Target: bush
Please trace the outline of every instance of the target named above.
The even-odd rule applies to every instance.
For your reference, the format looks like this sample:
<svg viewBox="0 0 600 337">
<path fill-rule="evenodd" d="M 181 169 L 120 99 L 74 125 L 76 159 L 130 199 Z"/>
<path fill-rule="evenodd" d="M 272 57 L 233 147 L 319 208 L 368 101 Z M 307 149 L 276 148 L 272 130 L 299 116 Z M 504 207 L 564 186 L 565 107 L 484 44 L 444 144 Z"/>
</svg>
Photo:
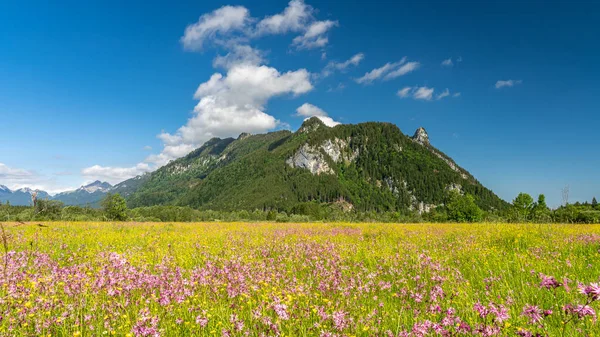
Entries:
<svg viewBox="0 0 600 337">
<path fill-rule="evenodd" d="M 457 193 L 455 193 L 451 196 L 450 201 L 447 206 L 447 212 L 448 220 L 458 222 L 478 222 L 482 220 L 483 214 L 482 210 L 478 207 L 472 195 L 468 194 L 462 196 Z"/>
</svg>

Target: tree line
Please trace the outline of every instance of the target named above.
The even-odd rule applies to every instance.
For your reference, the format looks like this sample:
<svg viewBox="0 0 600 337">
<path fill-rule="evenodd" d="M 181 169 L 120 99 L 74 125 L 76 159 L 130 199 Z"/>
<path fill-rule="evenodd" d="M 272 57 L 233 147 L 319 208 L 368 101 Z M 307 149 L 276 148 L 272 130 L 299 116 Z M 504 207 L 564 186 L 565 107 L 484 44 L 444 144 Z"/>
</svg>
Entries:
<svg viewBox="0 0 600 337">
<path fill-rule="evenodd" d="M 268 221 L 291 222 L 330 221 L 365 222 L 472 222 L 551 223 L 600 223 L 600 206 L 595 197 L 590 202 L 566 204 L 554 209 L 548 208 L 544 195 L 540 194 L 536 200 L 528 193 L 520 193 L 508 207 L 499 210 L 493 209 L 485 211 L 478 206 L 474 196 L 468 193 L 462 194 L 456 191 L 449 191 L 443 204 L 421 214 L 416 209 L 390 212 L 365 211 L 353 209 L 352 205 L 341 199 L 337 202 L 329 203 L 310 201 L 299 203 L 289 209 L 264 208 L 251 211 L 247 210 L 229 211 L 200 210 L 185 206 L 175 206 L 169 205 L 140 207 L 129 209 L 125 199 L 118 194 L 109 194 L 103 200 L 100 208 L 73 206 L 64 206 L 63 202 L 52 200 L 38 200 L 31 206 L 13 206 L 8 203 L 0 204 L 0 221 L 141 221 L 164 222 L 225 221 Z"/>
</svg>

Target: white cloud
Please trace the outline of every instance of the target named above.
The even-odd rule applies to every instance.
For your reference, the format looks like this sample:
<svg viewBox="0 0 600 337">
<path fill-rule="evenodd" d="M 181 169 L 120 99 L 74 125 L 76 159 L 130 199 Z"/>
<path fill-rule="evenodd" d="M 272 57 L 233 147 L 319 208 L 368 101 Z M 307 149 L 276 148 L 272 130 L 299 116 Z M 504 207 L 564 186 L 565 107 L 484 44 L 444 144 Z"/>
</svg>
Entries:
<svg viewBox="0 0 600 337">
<path fill-rule="evenodd" d="M 454 64 L 452 60 L 452 58 L 448 58 L 450 59 L 443 60 L 441 64 L 443 66 L 452 67 Z"/>
<path fill-rule="evenodd" d="M 85 168 L 81 171 L 81 174 L 88 179 L 93 180 L 99 180 L 106 181 L 112 184 L 115 184 L 125 180 L 136 176 L 144 173 L 152 171 L 152 169 L 148 164 L 144 163 L 140 163 L 134 166 L 126 168 L 116 167 L 104 167 L 99 165 L 95 165 L 91 167 Z"/>
<path fill-rule="evenodd" d="M 420 63 L 418 62 L 408 62 L 397 69 L 387 74 L 384 79 L 388 80 L 391 79 L 402 76 L 406 74 L 416 70 L 420 67 Z"/>
<path fill-rule="evenodd" d="M 495 85 L 496 89 L 499 89 L 505 87 L 512 87 L 514 86 L 522 83 L 522 80 L 514 80 L 510 79 L 508 80 L 498 80 Z"/>
<path fill-rule="evenodd" d="M 416 100 L 423 100 L 430 101 L 435 97 L 436 100 L 440 100 L 446 97 L 452 96 L 453 97 L 459 97 L 460 93 L 459 92 L 452 94 L 448 88 L 438 94 L 434 96 L 435 89 L 424 86 L 420 87 L 416 86 L 412 87 L 408 86 L 398 90 L 397 95 L 402 98 L 408 98 L 410 97 Z"/>
<path fill-rule="evenodd" d="M 236 62 L 240 60 L 249 61 L 253 64 L 264 64 L 261 54 L 246 45 L 250 39 L 257 38 L 264 35 L 283 34 L 294 32 L 303 34 L 293 39 L 292 45 L 299 49 L 309 49 L 323 47 L 329 42 L 327 32 L 333 27 L 338 25 L 337 21 L 328 20 L 320 21 L 315 20 L 313 7 L 305 4 L 303 0 L 291 0 L 282 13 L 266 17 L 260 21 L 251 17 L 248 9 L 242 6 L 224 6 L 210 13 L 202 15 L 197 22 L 187 27 L 181 40 L 185 50 L 200 51 L 210 42 L 232 51 L 225 56 L 218 56 L 214 62 L 215 67 L 230 68 L 232 61 Z M 242 49 L 236 46 L 243 45 Z"/>
<path fill-rule="evenodd" d="M 164 142 L 164 149 L 160 154 L 148 157 L 146 161 L 160 166 L 173 159 L 181 157 L 211 138 L 235 136 L 243 132 L 258 133 L 270 130 L 278 126 L 279 121 L 264 111 L 267 103 L 271 98 L 286 94 L 298 95 L 303 94 L 313 89 L 309 72 L 304 69 L 282 73 L 271 67 L 248 64 L 237 64 L 230 68 L 225 76 L 216 72 L 208 81 L 200 84 L 194 96 L 199 102 L 194 109 L 194 115 L 175 134 L 163 133 L 158 136 Z"/>
<path fill-rule="evenodd" d="M 384 79 L 389 80 L 397 77 L 402 76 L 410 72 L 417 70 L 420 66 L 420 62 L 406 62 L 406 56 L 399 61 L 392 63 L 387 62 L 384 66 L 372 70 L 361 77 L 355 80 L 357 83 L 364 84 L 369 84 L 376 80 L 381 78 L 385 75 Z"/>
<path fill-rule="evenodd" d="M 0 178 L 3 181 L 9 180 L 13 181 L 18 180 L 25 180 L 30 179 L 36 175 L 32 172 L 27 170 L 17 168 L 13 168 L 6 165 L 0 162 Z"/>
<path fill-rule="evenodd" d="M 147 151 L 151 151 L 152 149 L 152 147 L 148 145 L 146 146 L 145 147 L 144 145 L 143 150 Z"/>
<path fill-rule="evenodd" d="M 257 65 L 264 64 L 267 62 L 264 58 L 264 52 L 247 45 L 234 45 L 229 53 L 223 56 L 217 56 L 213 61 L 213 67 L 220 67 L 224 69 L 229 69 L 236 65 L 242 64 Z"/>
<path fill-rule="evenodd" d="M 327 126 L 329 127 L 333 127 L 337 125 L 341 124 L 341 123 L 334 120 L 330 117 L 326 116 L 315 116 L 318 118 Z M 311 118 L 309 117 L 304 120 Z"/>
<path fill-rule="evenodd" d="M 338 25 L 338 21 L 325 20 L 327 21 L 316 21 L 311 24 L 303 35 L 294 38 L 293 43 L 298 49 L 308 49 L 319 48 L 325 46 L 329 41 L 327 36 L 324 36 L 331 28 Z"/>
<path fill-rule="evenodd" d="M 406 58 L 401 59 L 403 60 L 397 62 L 391 63 L 387 63 L 383 66 L 379 68 L 374 69 L 369 72 L 365 73 L 365 75 L 357 79 L 356 80 L 357 83 L 370 83 L 384 75 L 386 73 L 398 66 L 404 63 Z"/>
<path fill-rule="evenodd" d="M 37 189 L 45 191 L 52 194 L 71 189 L 70 187 L 60 186 L 53 177 L 46 176 L 34 171 L 18 168 L 11 167 L 3 163 L 0 163 L 0 184 L 6 186 L 14 191 L 21 188 L 28 187 L 35 190 Z"/>
<path fill-rule="evenodd" d="M 405 87 L 401 89 L 397 92 L 397 95 L 402 98 L 404 98 L 408 97 L 413 89 L 412 87 Z"/>
<path fill-rule="evenodd" d="M 228 52 L 224 55 L 218 55 L 213 61 L 213 67 L 226 69 L 226 74 L 216 73 L 197 88 L 194 98 L 199 100 L 186 124 L 173 133 L 163 132 L 157 136 L 164 143 L 161 153 L 149 155 L 143 162 L 131 167 L 104 167 L 97 165 L 84 169 L 85 176 L 103 177 L 111 181 L 127 179 L 140 173 L 151 171 L 177 158 L 184 156 L 211 138 L 236 136 L 243 132 L 259 133 L 286 126 L 282 122 L 265 112 L 268 101 L 274 97 L 289 94 L 296 96 L 312 90 L 311 74 L 305 69 L 280 73 L 277 69 L 266 66 L 265 53 L 248 45 L 248 40 L 270 34 L 301 33 L 294 40 L 293 45 L 299 49 L 325 46 L 328 42 L 327 34 L 330 29 L 338 24 L 335 20 L 316 21 L 313 15 L 314 9 L 300 0 L 291 0 L 282 13 L 270 16 L 258 21 L 252 18 L 245 7 L 224 6 L 199 18 L 198 22 L 187 27 L 181 41 L 186 50 L 200 51 L 206 46 L 219 46 Z M 325 123 L 333 124 L 338 123 L 326 116 L 321 116 Z M 354 58 L 350 63 L 359 63 Z"/>
<path fill-rule="evenodd" d="M 327 126 L 331 127 L 342 124 L 329 117 L 327 112 L 316 106 L 309 103 L 305 103 L 297 109 L 297 115 L 307 117 L 306 120 L 312 117 L 317 117 Z"/>
<path fill-rule="evenodd" d="M 284 10 L 283 13 L 267 17 L 258 23 L 256 29 L 256 35 L 273 34 L 283 34 L 291 31 L 296 32 L 304 30 L 307 24 L 312 18 L 312 14 L 313 10 L 311 6 L 306 5 L 302 0 L 292 0 Z"/>
<path fill-rule="evenodd" d="M 345 71 L 348 67 L 353 66 L 357 66 L 364 58 L 364 53 L 358 53 L 353 56 L 349 59 L 343 62 L 337 62 L 333 61 L 329 62 L 322 72 L 322 76 L 326 77 L 332 74 L 334 70 Z"/>
<path fill-rule="evenodd" d="M 310 49 L 323 47 L 330 41 L 326 35 L 331 28 L 338 25 L 337 21 L 328 20 L 320 21 L 316 21 L 313 14 L 314 10 L 311 6 L 307 5 L 301 0 L 291 0 L 282 13 L 266 17 L 257 24 L 253 36 L 260 36 L 270 34 L 284 34 L 290 32 L 302 32 L 303 34 L 294 38 L 292 45 L 299 49 Z"/>
<path fill-rule="evenodd" d="M 437 95 L 436 96 L 436 100 L 439 100 L 444 98 L 450 96 L 450 92 L 448 88 L 446 88 L 443 92 Z"/>
<path fill-rule="evenodd" d="M 304 103 L 303 105 L 298 108 L 297 109 L 297 115 L 306 117 L 319 116 L 328 116 L 328 115 L 325 111 L 318 107 L 309 103 Z"/>
<path fill-rule="evenodd" d="M 224 6 L 210 13 L 202 15 L 196 23 L 188 26 L 185 30 L 184 36 L 180 39 L 185 49 L 195 51 L 202 50 L 206 40 L 214 39 L 221 35 L 225 36 L 233 32 L 246 30 L 250 20 L 249 10 L 242 6 Z"/>
<path fill-rule="evenodd" d="M 419 100 L 431 100 L 434 90 L 434 88 L 430 88 L 425 86 L 423 87 L 418 87 L 413 94 L 413 98 Z"/>
</svg>

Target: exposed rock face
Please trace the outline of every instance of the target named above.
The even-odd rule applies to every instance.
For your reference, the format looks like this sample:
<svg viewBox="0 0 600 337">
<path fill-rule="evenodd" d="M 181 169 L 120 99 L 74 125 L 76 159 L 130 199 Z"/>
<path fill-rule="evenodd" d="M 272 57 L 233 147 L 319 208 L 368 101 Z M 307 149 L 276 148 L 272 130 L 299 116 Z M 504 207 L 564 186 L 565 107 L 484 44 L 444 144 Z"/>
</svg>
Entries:
<svg viewBox="0 0 600 337">
<path fill-rule="evenodd" d="M 415 132 L 415 133 L 412 138 L 414 141 L 422 145 L 429 145 L 429 139 L 428 135 L 426 131 L 423 127 L 419 127 Z"/>
<path fill-rule="evenodd" d="M 452 191 L 456 191 L 461 194 L 462 194 L 462 186 L 460 184 L 454 183 L 450 183 L 446 188 L 446 190 L 452 192 Z"/>
<path fill-rule="evenodd" d="M 249 133 L 244 133 L 246 132 L 242 133 L 238 136 L 237 140 L 242 140 L 247 138 L 251 136 L 251 134 Z"/>
<path fill-rule="evenodd" d="M 325 141 L 321 144 L 321 148 L 326 154 L 330 156 L 333 161 L 337 163 L 344 161 L 347 163 L 351 162 L 355 160 L 359 153 L 358 149 L 349 154 L 347 150 L 350 139 L 345 140 L 337 138 L 332 139 L 334 140 L 329 139 Z"/>
<path fill-rule="evenodd" d="M 308 144 L 304 144 L 293 156 L 286 161 L 287 164 L 292 167 L 303 168 L 308 169 L 312 174 L 316 174 L 318 175 L 322 173 L 330 174 L 334 173 L 321 153 L 316 149 L 311 148 Z"/>
<path fill-rule="evenodd" d="M 426 204 L 423 202 L 419 202 L 418 207 L 417 209 L 419 214 L 421 215 L 421 214 L 430 212 L 432 209 L 436 208 L 436 205 L 430 204 Z"/>
<path fill-rule="evenodd" d="M 435 151 L 431 150 L 432 153 L 447 163 L 450 168 L 456 172 L 460 174 L 463 179 L 468 179 L 468 175 L 465 173 L 456 165 L 451 161 Z"/>
<path fill-rule="evenodd" d="M 328 139 L 321 145 L 321 149 L 331 157 L 334 162 L 339 162 L 341 159 L 342 155 L 342 151 L 346 144 L 343 140 L 340 140 L 336 138 L 334 141 Z"/>
</svg>

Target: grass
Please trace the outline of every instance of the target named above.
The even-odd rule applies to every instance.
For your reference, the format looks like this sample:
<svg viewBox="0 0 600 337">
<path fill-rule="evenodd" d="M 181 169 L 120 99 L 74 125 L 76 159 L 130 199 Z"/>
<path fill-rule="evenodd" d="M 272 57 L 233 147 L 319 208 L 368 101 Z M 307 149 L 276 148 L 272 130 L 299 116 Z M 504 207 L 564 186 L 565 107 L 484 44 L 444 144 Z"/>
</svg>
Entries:
<svg viewBox="0 0 600 337">
<path fill-rule="evenodd" d="M 67 223 L 53 222 L 44 227 L 11 223 L 4 225 L 8 253 L 2 253 L 0 288 L 0 336 L 87 336 L 106 335 L 129 336 L 376 336 L 474 335 L 491 336 L 599 336 L 600 330 L 595 315 L 600 306 L 595 296 L 594 284 L 600 281 L 600 225 L 466 224 L 390 224 L 169 223 Z M 585 295 L 579 292 L 578 284 L 588 285 Z M 542 286 L 543 279 L 554 286 Z"/>
</svg>

